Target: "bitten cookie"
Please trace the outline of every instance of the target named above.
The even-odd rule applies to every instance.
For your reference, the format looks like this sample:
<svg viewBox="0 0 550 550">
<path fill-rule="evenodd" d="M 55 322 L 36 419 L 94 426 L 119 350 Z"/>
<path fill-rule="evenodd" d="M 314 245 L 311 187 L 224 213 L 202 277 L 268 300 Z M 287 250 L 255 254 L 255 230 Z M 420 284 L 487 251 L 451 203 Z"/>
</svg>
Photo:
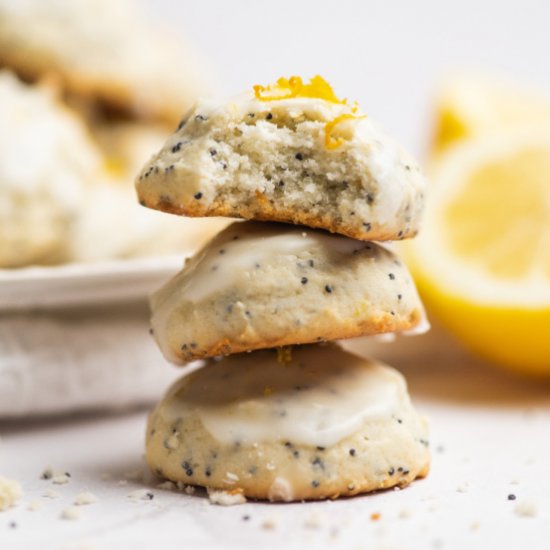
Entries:
<svg viewBox="0 0 550 550">
<path fill-rule="evenodd" d="M 46 76 L 55 78 L 62 89 L 78 102 L 82 100 L 98 102 L 112 110 L 133 116 L 164 121 L 175 124 L 183 111 L 189 108 L 201 87 L 198 76 L 200 72 L 188 50 L 165 32 L 151 27 L 151 23 L 138 9 L 136 3 L 129 0 L 49 0 L 45 2 L 41 0 L 3 0 L 0 4 L 0 64 L 11 68 L 27 80 L 34 80 Z"/>
<path fill-rule="evenodd" d="M 333 498 L 408 484 L 416 478 L 427 475 L 430 462 L 426 421 L 417 414 L 410 402 L 404 378 L 394 369 L 349 353 L 334 344 L 260 351 L 210 361 L 203 367 L 176 382 L 150 416 L 147 429 L 146 460 L 156 475 L 176 481 L 239 493 L 247 497 L 280 501 Z"/>
<path fill-rule="evenodd" d="M 420 328 L 425 318 L 423 308 L 412 280 L 406 268 L 392 252 L 377 244 L 355 240 L 321 231 L 283 224 L 250 222 L 236 222 L 217 235 L 210 243 L 187 262 L 183 270 L 151 297 L 152 325 L 155 338 L 166 358 L 175 363 L 184 363 L 195 359 L 256 349 L 337 339 Z"/>
<path fill-rule="evenodd" d="M 324 229 L 362 240 L 389 240 L 413 237 L 417 232 L 424 203 L 425 180 L 416 162 L 353 106 L 339 100 L 321 77 L 315 77 L 308 85 L 294 77 L 289 80 L 281 79 L 276 86 L 262 91 L 261 87 L 227 103 L 202 102 L 195 106 L 161 150 L 146 164 L 136 182 L 139 199 L 146 206 L 168 212 L 191 216 L 227 216 L 258 220 L 286 222 Z"/>
<path fill-rule="evenodd" d="M 67 259 L 69 242 L 76 218 L 86 202 L 87 187 L 97 178 L 103 176 L 103 163 L 100 153 L 91 141 L 83 124 L 75 115 L 62 105 L 46 87 L 31 86 L 21 83 L 10 71 L 0 71 L 0 119 L 2 123 L 0 134 L 0 267 L 18 267 L 30 264 L 54 263 Z"/>
</svg>

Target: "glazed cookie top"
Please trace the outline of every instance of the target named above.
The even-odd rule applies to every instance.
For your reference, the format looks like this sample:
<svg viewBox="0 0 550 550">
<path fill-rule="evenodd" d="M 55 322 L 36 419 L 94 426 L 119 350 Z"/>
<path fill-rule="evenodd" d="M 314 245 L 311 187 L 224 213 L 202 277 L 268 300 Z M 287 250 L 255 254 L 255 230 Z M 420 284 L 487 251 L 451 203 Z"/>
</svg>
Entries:
<svg viewBox="0 0 550 550">
<path fill-rule="evenodd" d="M 222 215 L 260 220 L 283 221 L 321 228 L 364 240 L 385 240 L 411 237 L 417 232 L 424 201 L 425 180 L 415 160 L 379 130 L 357 105 L 338 99 L 326 81 L 318 76 L 305 83 L 298 77 L 279 80 L 276 85 L 265 87 L 259 86 L 228 102 L 203 101 L 196 105 L 161 149 L 144 167 L 136 182 L 139 198 L 144 205 L 164 211 L 193 216 Z"/>
<path fill-rule="evenodd" d="M 394 369 L 351 354 L 332 344 L 258 351 L 251 354 L 241 354 L 218 360 L 209 360 L 205 366 L 176 382 L 165 398 L 163 412 L 166 421 L 171 425 L 191 410 L 198 415 L 205 429 L 220 443 L 232 444 L 237 441 L 243 444 L 278 441 L 290 441 L 294 444 L 328 447 L 353 434 L 366 422 L 377 420 L 391 420 L 409 400 L 404 378 Z"/>
<path fill-rule="evenodd" d="M 298 257 L 305 252 L 309 252 L 314 258 L 320 255 L 341 254 L 351 254 L 364 245 L 354 240 L 320 231 L 313 231 L 282 224 L 251 223 L 234 223 L 217 236 L 186 264 L 186 268 L 167 285 L 171 288 L 164 287 L 153 296 L 152 306 L 155 311 L 166 301 L 174 302 L 171 292 L 177 286 L 179 299 L 194 303 L 207 299 L 229 287 L 246 283 L 250 277 L 248 273 L 265 262 L 284 257 Z"/>
</svg>

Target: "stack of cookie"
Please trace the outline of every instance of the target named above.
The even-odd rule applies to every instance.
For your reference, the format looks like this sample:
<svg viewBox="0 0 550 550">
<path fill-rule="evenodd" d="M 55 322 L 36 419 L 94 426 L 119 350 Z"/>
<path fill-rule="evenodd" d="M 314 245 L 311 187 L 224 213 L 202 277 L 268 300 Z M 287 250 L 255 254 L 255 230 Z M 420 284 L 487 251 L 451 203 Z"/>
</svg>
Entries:
<svg viewBox="0 0 550 550">
<path fill-rule="evenodd" d="M 425 181 L 416 163 L 352 105 L 338 99 L 323 78 L 315 77 L 308 84 L 295 76 L 264 88 L 260 86 L 229 103 L 199 103 L 142 171 L 136 182 L 140 202 L 145 206 L 181 215 L 242 217 L 250 221 L 232 223 L 186 264 L 182 271 L 152 297 L 152 326 L 156 341 L 167 359 L 179 365 L 205 358 L 205 365 L 180 379 L 151 414 L 147 432 L 147 462 L 159 476 L 247 497 L 283 501 L 332 498 L 406 484 L 428 472 L 429 458 L 426 423 L 412 408 L 403 377 L 390 367 L 351 354 L 329 341 L 367 335 L 421 330 L 427 324 L 415 286 L 405 266 L 390 249 L 375 243 L 415 236 L 422 210 Z"/>
</svg>

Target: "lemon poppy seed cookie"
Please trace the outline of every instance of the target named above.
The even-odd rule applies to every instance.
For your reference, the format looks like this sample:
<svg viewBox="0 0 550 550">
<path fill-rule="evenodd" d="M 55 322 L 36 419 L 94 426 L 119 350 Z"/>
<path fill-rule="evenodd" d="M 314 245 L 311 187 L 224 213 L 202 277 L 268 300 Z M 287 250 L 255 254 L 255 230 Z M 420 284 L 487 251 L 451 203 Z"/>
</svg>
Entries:
<svg viewBox="0 0 550 550">
<path fill-rule="evenodd" d="M 165 121 L 174 125 L 183 111 L 191 105 L 201 87 L 198 68 L 186 48 L 166 31 L 153 28 L 146 16 L 132 0 L 47 0 L 0 0 L 0 66 L 10 67 L 26 80 L 34 81 L 43 77 L 53 77 L 71 101 L 87 110 L 90 104 L 96 104 L 126 116 Z"/>
<path fill-rule="evenodd" d="M 188 218 L 162 215 L 162 213 L 141 207 L 136 203 L 133 189 L 123 179 L 115 180 L 96 181 L 88 190 L 86 196 L 87 208 L 83 208 L 73 226 L 70 238 L 70 258 L 77 262 L 92 262 L 112 258 L 130 258 L 160 256 L 193 252 L 208 242 L 213 236 L 231 222 L 225 218 Z"/>
<path fill-rule="evenodd" d="M 321 77 L 316 77 L 307 85 L 295 76 L 289 80 L 281 79 L 276 86 L 250 92 L 228 103 L 200 102 L 186 117 L 158 154 L 146 164 L 136 182 L 139 199 L 146 206 L 168 212 L 191 216 L 226 216 L 257 220 L 286 222 L 324 229 L 362 240 L 388 240 L 412 237 L 417 233 L 424 202 L 425 180 L 415 161 L 353 106 L 339 100 Z"/>
<path fill-rule="evenodd" d="M 150 416 L 147 429 L 146 460 L 154 472 L 171 480 L 239 493 L 247 497 L 277 501 L 332 498 L 408 484 L 417 477 L 427 475 L 429 467 L 428 432 L 425 420 L 418 415 L 410 402 L 404 378 L 392 368 L 353 355 L 334 345 L 314 345 L 276 350 L 263 350 L 207 362 L 205 366 L 176 382 Z"/>
<path fill-rule="evenodd" d="M 424 312 L 414 284 L 406 268 L 392 252 L 377 244 L 355 240 L 322 231 L 275 223 L 235 222 L 219 234 L 189 261 L 182 271 L 151 297 L 152 325 L 155 338 L 166 358 L 175 363 L 182 363 L 205 357 L 271 347 L 347 338 L 371 334 L 409 330 L 421 324 L 424 319 Z"/>
<path fill-rule="evenodd" d="M 2 125 L 0 136 L 0 267 L 19 267 L 30 264 L 51 264 L 67 259 L 70 237 L 79 214 L 86 203 L 87 190 L 94 180 L 102 174 L 103 167 L 101 155 L 90 138 L 83 124 L 73 113 L 60 103 L 48 87 L 29 86 L 21 82 L 10 71 L 2 70 L 0 74 L 0 118 Z"/>
</svg>

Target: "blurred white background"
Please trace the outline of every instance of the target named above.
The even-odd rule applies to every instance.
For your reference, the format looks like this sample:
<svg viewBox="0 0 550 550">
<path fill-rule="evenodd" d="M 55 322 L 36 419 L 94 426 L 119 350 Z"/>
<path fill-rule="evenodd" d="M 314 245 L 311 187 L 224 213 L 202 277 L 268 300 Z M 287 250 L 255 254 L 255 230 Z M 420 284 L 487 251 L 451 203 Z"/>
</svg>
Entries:
<svg viewBox="0 0 550 550">
<path fill-rule="evenodd" d="M 336 1 L 294 0 L 141 0 L 152 15 L 165 20 L 182 34 L 208 60 L 216 91 L 223 95 L 237 93 L 256 83 L 269 83 L 280 76 L 321 74 L 332 84 L 339 95 L 359 101 L 363 109 L 413 152 L 422 154 L 429 136 L 432 99 L 438 84 L 444 76 L 457 70 L 472 69 L 512 80 L 520 80 L 550 91 L 550 2 L 543 0 L 463 0 L 454 2 L 433 0 L 340 0 Z"/>
</svg>

